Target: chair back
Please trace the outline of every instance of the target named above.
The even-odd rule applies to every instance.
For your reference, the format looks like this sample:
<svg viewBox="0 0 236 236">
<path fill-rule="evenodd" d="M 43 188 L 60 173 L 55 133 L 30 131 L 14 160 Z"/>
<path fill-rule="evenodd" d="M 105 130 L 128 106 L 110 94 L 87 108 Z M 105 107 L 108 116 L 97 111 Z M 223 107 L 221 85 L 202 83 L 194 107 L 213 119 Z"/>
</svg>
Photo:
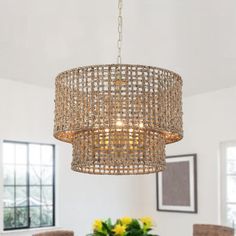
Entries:
<svg viewBox="0 0 236 236">
<path fill-rule="evenodd" d="M 200 224 L 194 224 L 193 227 L 193 236 L 234 236 L 234 229 L 229 227 L 218 225 Z"/>
<path fill-rule="evenodd" d="M 32 235 L 35 236 L 74 236 L 74 232 L 73 231 L 63 230 L 55 230 L 53 231 L 47 231 L 34 234 Z"/>
</svg>

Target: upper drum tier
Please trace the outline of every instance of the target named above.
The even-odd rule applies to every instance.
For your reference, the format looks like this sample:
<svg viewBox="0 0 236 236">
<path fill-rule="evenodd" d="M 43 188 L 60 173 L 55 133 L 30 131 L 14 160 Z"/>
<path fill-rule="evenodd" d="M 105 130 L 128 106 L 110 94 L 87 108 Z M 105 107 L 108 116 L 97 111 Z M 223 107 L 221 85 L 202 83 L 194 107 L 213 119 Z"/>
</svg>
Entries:
<svg viewBox="0 0 236 236">
<path fill-rule="evenodd" d="M 171 71 L 155 67 L 139 65 L 115 64 L 109 65 L 98 65 L 75 68 L 64 72 L 58 75 L 56 79 L 55 114 L 54 137 L 62 141 L 72 143 L 74 138 L 79 132 L 100 130 L 129 129 L 137 129 L 146 130 L 159 133 L 164 139 L 166 144 L 178 141 L 183 138 L 182 121 L 182 80 L 179 75 Z"/>
</svg>

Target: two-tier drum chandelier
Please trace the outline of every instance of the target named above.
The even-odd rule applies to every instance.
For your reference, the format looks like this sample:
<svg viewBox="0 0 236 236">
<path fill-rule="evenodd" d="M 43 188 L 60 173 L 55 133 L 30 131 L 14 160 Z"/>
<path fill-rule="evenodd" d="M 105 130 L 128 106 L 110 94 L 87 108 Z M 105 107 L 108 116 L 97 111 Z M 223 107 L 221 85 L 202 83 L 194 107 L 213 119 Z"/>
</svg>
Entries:
<svg viewBox="0 0 236 236">
<path fill-rule="evenodd" d="M 161 171 L 165 169 L 165 145 L 171 143 L 181 140 L 183 136 L 182 123 L 182 78 L 177 74 L 168 70 L 150 66 L 123 64 L 121 62 L 122 22 L 122 0 L 119 0 L 118 33 L 118 56 L 116 64 L 96 65 L 75 68 L 61 73 L 56 77 L 55 114 L 54 137 L 65 142 L 71 143 L 73 147 L 73 153 L 72 170 L 92 174 L 124 175 L 137 174 L 147 174 Z"/>
</svg>

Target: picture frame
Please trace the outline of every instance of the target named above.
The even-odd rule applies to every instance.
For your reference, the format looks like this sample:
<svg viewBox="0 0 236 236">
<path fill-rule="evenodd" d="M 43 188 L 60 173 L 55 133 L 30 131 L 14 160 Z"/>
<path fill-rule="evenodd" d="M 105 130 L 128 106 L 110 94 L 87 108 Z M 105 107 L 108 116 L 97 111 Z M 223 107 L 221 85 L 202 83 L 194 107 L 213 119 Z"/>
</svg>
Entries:
<svg viewBox="0 0 236 236">
<path fill-rule="evenodd" d="M 183 155 L 167 156 L 166 159 L 166 170 L 163 171 L 156 174 L 157 203 L 157 211 L 173 212 L 192 213 L 197 213 L 198 209 L 197 202 L 197 154 L 187 154 Z"/>
</svg>

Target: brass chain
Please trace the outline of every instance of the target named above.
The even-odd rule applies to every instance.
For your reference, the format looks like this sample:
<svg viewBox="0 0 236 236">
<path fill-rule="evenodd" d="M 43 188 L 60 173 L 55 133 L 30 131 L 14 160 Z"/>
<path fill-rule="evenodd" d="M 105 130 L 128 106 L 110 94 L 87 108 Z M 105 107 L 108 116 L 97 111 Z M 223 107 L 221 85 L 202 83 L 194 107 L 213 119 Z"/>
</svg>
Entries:
<svg viewBox="0 0 236 236">
<path fill-rule="evenodd" d="M 121 64 L 121 54 L 122 38 L 123 23 L 122 10 L 123 0 L 118 0 L 118 15 L 119 13 L 118 18 L 118 38 L 117 45 L 118 53 L 117 60 L 117 64 Z"/>
</svg>

